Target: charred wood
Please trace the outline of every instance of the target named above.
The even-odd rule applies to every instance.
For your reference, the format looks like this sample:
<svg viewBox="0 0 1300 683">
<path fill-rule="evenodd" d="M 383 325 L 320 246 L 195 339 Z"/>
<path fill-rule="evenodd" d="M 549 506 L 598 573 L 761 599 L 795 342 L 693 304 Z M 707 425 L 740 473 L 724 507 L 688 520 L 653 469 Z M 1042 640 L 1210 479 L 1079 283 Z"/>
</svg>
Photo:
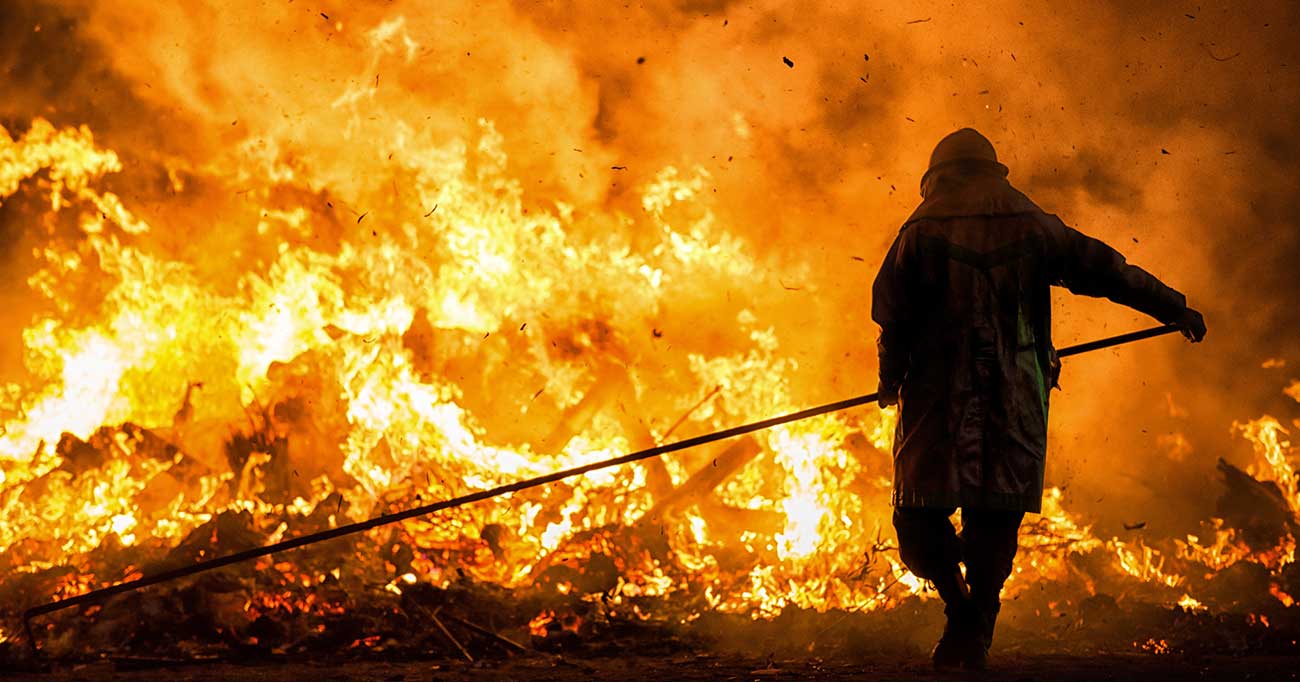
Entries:
<svg viewBox="0 0 1300 683">
<path fill-rule="evenodd" d="M 1252 548 L 1260 549 L 1274 547 L 1280 544 L 1288 534 L 1300 539 L 1300 527 L 1280 488 L 1275 482 L 1259 480 L 1221 458 L 1218 464 L 1226 489 L 1217 502 L 1217 513 L 1227 524 L 1241 531 L 1243 540 Z"/>
<path fill-rule="evenodd" d="M 651 523 L 657 523 L 661 517 L 696 502 L 699 497 L 708 495 L 720 484 L 756 457 L 762 452 L 758 442 L 751 437 L 746 437 L 730 444 L 673 491 L 657 500 L 656 504 L 642 519 Z"/>
</svg>

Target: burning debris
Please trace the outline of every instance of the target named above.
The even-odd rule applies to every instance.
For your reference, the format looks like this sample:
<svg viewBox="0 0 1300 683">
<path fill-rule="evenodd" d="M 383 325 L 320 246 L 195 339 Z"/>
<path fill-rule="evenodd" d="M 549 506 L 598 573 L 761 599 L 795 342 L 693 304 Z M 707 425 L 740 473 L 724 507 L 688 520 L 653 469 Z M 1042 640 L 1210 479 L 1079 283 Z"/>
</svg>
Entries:
<svg viewBox="0 0 1300 683">
<path fill-rule="evenodd" d="M 403 85 L 403 70 L 427 49 L 404 21 L 390 17 L 347 39 L 367 57 L 329 96 L 349 163 L 262 130 L 256 117 L 222 115 L 223 150 L 200 161 L 105 142 L 91 126 L 31 117 L 0 127 L 0 224 L 32 259 L 10 263 L 13 286 L 27 288 L 0 404 L 0 599 L 0 663 L 24 664 L 23 610 L 61 599 L 813 405 L 838 381 L 839 346 L 826 342 L 826 363 L 789 340 L 810 322 L 841 319 L 845 311 L 814 300 L 825 285 L 812 265 L 766 256 L 714 211 L 721 175 L 700 168 L 666 167 L 556 142 L 585 173 L 612 171 L 632 199 L 607 211 L 532 190 L 534 168 L 513 163 L 510 128 L 482 119 L 473 135 L 461 138 L 375 106 L 382 65 L 385 90 Z M 903 569 L 887 525 L 892 412 L 871 409 L 816 418 L 283 552 L 43 617 L 33 625 L 44 654 L 69 660 L 106 654 L 128 663 L 274 658 L 306 653 L 488 659 L 535 653 L 619 652 L 633 643 L 677 655 L 705 642 L 727 648 L 743 638 L 779 655 L 754 674 L 781 672 L 780 657 L 911 650 L 938 621 L 933 589 Z M 1262 417 L 1235 427 L 1251 456 L 1219 462 L 1224 494 L 1196 533 L 1165 537 L 1135 512 L 1121 536 L 1106 538 L 1058 487 L 1020 534 L 1023 558 L 1005 594 L 1006 639 L 1024 648 L 1175 654 L 1201 650 L 1294 655 L 1298 488 L 1286 418 Z M 744 140 L 769 123 L 737 113 L 727 123 Z M 321 12 L 332 36 L 352 31 Z M 791 77 L 821 68 L 811 55 Z M 856 268 L 872 257 L 836 255 Z"/>
<path fill-rule="evenodd" d="M 697 430 L 791 405 L 780 397 L 787 366 L 768 332 L 751 332 L 756 348 L 735 356 L 688 355 L 687 380 L 716 388 L 681 410 L 681 419 L 657 429 L 641 420 L 656 411 L 643 380 L 615 360 L 633 355 L 632 341 L 609 322 L 588 319 L 540 324 L 491 323 L 470 305 L 492 289 L 403 309 L 401 299 L 338 299 L 345 273 L 390 263 L 397 253 L 353 251 L 277 258 L 268 278 L 248 280 L 249 301 L 221 297 L 195 308 L 247 307 L 240 324 L 279 325 L 278 337 L 239 332 L 241 344 L 224 346 L 237 386 L 195 365 L 186 335 L 211 332 L 167 303 L 139 294 L 147 281 L 186 302 L 210 297 L 183 267 L 154 263 L 129 240 L 150 230 L 112 194 L 94 189 L 100 175 L 117 168 L 116 156 L 95 147 L 89 133 L 39 126 L 9 143 L 11 158 L 35 159 L 9 193 L 49 193 L 48 215 L 59 220 L 83 205 L 115 209 L 81 214 L 83 236 L 56 243 L 89 251 L 98 278 L 108 278 L 106 326 L 69 323 L 52 308 L 30 348 L 69 354 L 45 391 L 16 395 L 24 407 L 7 425 L 5 582 L 10 605 L 28 606 L 337 527 L 353 521 L 500 484 L 506 478 L 662 441 L 687 424 Z M 646 462 L 321 544 L 112 599 L 44 623 L 36 631 L 48 653 L 66 657 L 90 642 L 99 651 L 173 658 L 310 651 L 442 652 L 467 659 L 523 649 L 570 651 L 628 624 L 661 622 L 685 629 L 710 614 L 768 619 L 835 609 L 862 615 L 916 608 L 931 594 L 904 570 L 888 542 L 854 542 L 847 520 L 883 503 L 889 483 L 880 479 L 889 414 L 817 417 L 719 446 Z M 1265 417 L 1239 429 L 1257 448 L 1258 463 L 1247 470 L 1220 461 L 1226 490 L 1206 538 L 1102 540 L 1062 509 L 1061 491 L 1048 492 L 1045 513 L 1021 532 L 1026 562 L 1008 584 L 1009 628 L 1031 631 L 1035 619 L 1064 620 L 1054 635 L 1118 633 L 1144 651 L 1173 651 L 1224 625 L 1218 614 L 1247 614 L 1256 629 L 1289 622 L 1298 502 L 1291 447 L 1279 422 Z M 540 378 L 557 391 L 516 408 L 546 431 L 513 431 L 537 446 L 515 450 L 488 441 L 466 410 L 498 422 L 510 400 L 483 403 L 474 393 Z M 114 341 L 118 330 L 144 333 L 153 324 L 167 331 L 153 347 Z M 758 404 L 739 402 L 739 388 L 761 377 L 776 378 Z M 173 375 L 192 377 L 179 396 L 157 396 L 146 388 Z M 48 504 L 63 500 L 67 524 L 49 524 Z M 671 204 L 653 192 L 646 197 L 655 221 Z M 541 364 L 520 374 L 507 359 L 532 355 Z M 82 439 L 64 417 L 78 414 L 91 431 Z M 670 173 L 659 192 L 691 192 Z M 458 198 L 438 194 L 434 203 L 457 215 Z M 52 250 L 47 268 L 67 268 L 70 257 Z M 466 286 L 447 261 L 436 277 Z M 687 250 L 675 268 L 701 263 Z M 221 417 L 222 394 L 238 411 Z M 456 368 L 470 362 L 482 369 L 477 377 Z M 668 278 L 665 261 L 647 286 Z M 545 238 L 517 249 L 551 249 Z M 11 644 L 20 627 L 12 621 L 4 629 Z M 497 335 L 467 344 L 483 328 Z"/>
</svg>

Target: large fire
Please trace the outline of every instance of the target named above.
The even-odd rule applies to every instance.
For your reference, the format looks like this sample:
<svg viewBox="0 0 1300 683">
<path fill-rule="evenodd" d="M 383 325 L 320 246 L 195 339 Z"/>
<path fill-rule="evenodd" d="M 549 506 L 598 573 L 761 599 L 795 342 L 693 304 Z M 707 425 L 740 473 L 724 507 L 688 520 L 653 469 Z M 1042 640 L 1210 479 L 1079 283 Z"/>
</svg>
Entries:
<svg viewBox="0 0 1300 683">
<path fill-rule="evenodd" d="M 417 59 L 423 41 L 398 16 L 361 28 L 367 52 L 330 97 L 359 169 L 349 176 L 268 130 L 250 132 L 202 165 L 109 149 L 88 128 L 54 125 L 42 118 L 0 132 L 0 203 L 33 237 L 33 266 L 23 276 L 36 304 L 22 334 L 21 366 L 6 369 L 0 442 L 0 593 L 12 609 L 70 596 L 170 567 L 530 477 L 838 398 L 810 387 L 803 356 L 787 349 L 789 335 L 804 333 L 771 294 L 818 286 L 812 265 L 767 255 L 715 212 L 715 168 L 664 166 L 632 190 L 637 201 L 602 213 L 551 198 L 511 163 L 511 122 L 480 119 L 473 136 L 459 138 L 422 126 L 418 114 L 373 104 L 384 67 Z M 461 579 L 645 608 L 645 596 L 682 621 L 712 610 L 768 619 L 788 609 L 885 611 L 934 594 L 903 567 L 893 546 L 888 503 L 893 413 L 867 408 L 792 424 L 745 439 L 638 463 L 377 530 L 329 551 L 268 557 L 242 570 L 262 577 L 229 606 L 228 627 L 241 638 L 260 615 L 336 610 L 335 588 L 366 586 L 399 596 L 415 584 L 446 586 Z M 1292 605 L 1283 575 L 1296 559 L 1294 521 L 1272 538 L 1253 537 L 1219 518 L 1201 533 L 1178 538 L 1100 537 L 1055 487 L 1022 531 L 1022 559 L 1006 590 L 1009 601 L 1051 581 L 1075 601 L 1100 592 L 1130 594 L 1195 611 L 1225 603 L 1210 587 L 1216 574 L 1246 561 L 1268 569 L 1272 599 Z M 1246 474 L 1275 486 L 1292 520 L 1300 511 L 1295 449 L 1284 421 L 1266 415 L 1241 424 L 1223 423 L 1254 448 Z M 1180 434 L 1166 444 L 1174 456 L 1189 448 Z M 0 640 L 19 632 L 9 621 Z"/>
</svg>

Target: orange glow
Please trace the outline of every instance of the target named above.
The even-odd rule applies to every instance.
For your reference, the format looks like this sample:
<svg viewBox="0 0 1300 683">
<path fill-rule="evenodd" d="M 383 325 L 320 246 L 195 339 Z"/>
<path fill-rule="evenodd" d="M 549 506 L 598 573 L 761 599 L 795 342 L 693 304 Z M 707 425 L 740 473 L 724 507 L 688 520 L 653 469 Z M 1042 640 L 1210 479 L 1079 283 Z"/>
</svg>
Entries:
<svg viewBox="0 0 1300 683">
<path fill-rule="evenodd" d="M 620 332 L 658 314 L 673 283 L 759 275 L 761 262 L 716 224 L 700 194 L 707 176 L 667 169 L 641 191 L 653 244 L 635 251 L 616 239 L 581 242 L 568 237 L 567 210 L 524 210 L 520 184 L 510 177 L 501 134 L 485 122 L 473 154 L 461 142 L 438 148 L 400 135 L 388 145 L 425 206 L 438 206 L 427 224 L 376 220 L 374 234 L 323 252 L 300 240 L 319 219 L 305 205 L 267 212 L 258 231 L 281 241 L 264 273 L 248 272 L 224 292 L 200 280 L 191 266 L 153 256 L 132 241 L 155 230 L 95 182 L 122 169 L 115 153 L 99 148 L 88 130 L 58 130 L 40 120 L 26 134 L 3 136 L 7 159 L 0 172 L 9 193 L 39 171 L 47 171 L 51 212 L 80 211 L 81 241 L 52 242 L 30 284 L 50 301 L 50 310 L 24 332 L 31 382 L 16 386 L 1 445 L 4 482 L 14 490 L 43 477 L 46 493 L 39 506 L 9 495 L 0 546 L 8 550 L 22 538 L 32 567 L 74 562 L 112 537 L 121 545 L 175 541 L 223 510 L 246 510 L 267 521 L 287 513 L 308 514 L 334 492 L 343 498 L 330 523 L 344 523 L 398 490 L 426 501 L 616 455 L 635 446 L 624 426 L 600 416 L 545 450 L 492 438 L 469 408 L 457 379 L 429 371 L 426 347 L 407 344 L 409 332 L 424 324 L 434 336 L 419 343 L 447 346 L 442 364 L 467 356 L 486 372 L 503 372 L 513 359 L 527 359 L 527 386 L 543 386 L 546 399 L 514 408 L 523 419 L 544 405 L 538 427 L 553 423 L 595 389 L 603 373 L 627 373 L 635 390 L 642 379 L 617 363 L 637 347 Z M 702 583 L 710 606 L 763 618 L 788 606 L 875 610 L 924 593 L 926 588 L 891 557 L 871 580 L 846 580 L 871 547 L 858 527 L 866 515 L 887 509 L 888 472 L 867 470 L 851 448 L 888 449 L 895 416 L 891 410 L 824 417 L 775 429 L 758 437 L 762 453 L 718 489 L 722 501 L 746 514 L 767 514 L 784 521 L 764 530 L 730 527 L 692 509 L 672 519 L 675 556 L 686 574 L 651 566 L 625 568 L 626 595 L 663 595 Z M 514 587 L 531 581 L 548 556 L 608 524 L 633 526 L 656 505 L 645 464 L 587 475 L 550 493 L 524 494 L 402 525 L 407 543 L 427 549 L 456 547 L 459 566 L 483 578 Z M 1063 508 L 1063 493 L 1049 489 L 1042 516 L 1024 527 L 1022 559 L 1007 589 L 1011 596 L 1040 580 L 1070 580 L 1066 557 L 1106 547 L 1118 570 L 1140 582 L 1185 590 L 1176 562 L 1189 559 L 1219 570 L 1249 556 L 1278 568 L 1295 552 L 1245 548 L 1224 528 L 1210 547 L 1190 536 L 1174 557 L 1140 541 L 1100 540 Z M 707 403 L 694 418 L 701 429 L 788 411 L 795 360 L 782 355 L 780 339 L 751 310 L 739 309 L 734 322 L 747 342 L 732 352 L 690 351 L 681 357 L 689 386 L 719 386 L 726 408 Z M 222 471 L 218 443 L 191 436 L 197 418 L 238 430 L 252 413 L 296 396 L 283 379 L 297 363 L 337 391 L 309 422 L 273 410 L 262 427 L 296 439 L 304 426 L 336 461 L 314 465 L 291 504 L 279 503 L 263 477 L 275 457 L 295 456 L 253 451 L 240 471 Z M 1267 416 L 1235 428 L 1257 448 L 1257 476 L 1281 482 L 1290 505 L 1300 505 L 1287 430 Z M 113 456 L 77 478 L 60 476 L 52 446 L 65 434 L 85 442 L 106 427 Z M 107 295 L 95 316 L 71 319 L 75 294 L 59 281 L 91 270 Z M 147 458 L 116 424 L 151 425 L 175 450 L 170 458 Z M 446 582 L 445 567 L 421 557 L 384 587 L 395 594 L 416 580 Z M 246 165 L 238 169 L 248 185 L 304 182 L 297 172 Z M 714 553 L 739 544 L 755 556 L 751 567 L 723 573 Z M 619 291 L 619 307 L 601 312 L 593 328 L 583 291 Z M 664 458 L 674 486 L 705 462 L 697 454 Z M 89 591 L 99 579 L 87 574 L 64 582 L 51 598 Z M 192 481 L 179 482 L 169 473 L 183 461 L 197 465 Z M 480 530 L 487 522 L 506 530 L 484 547 Z M 174 378 L 202 378 L 202 390 L 182 392 Z M 294 566 L 285 560 L 274 567 L 290 577 Z M 1179 605 L 1202 604 L 1184 591 Z M 149 495 L 168 480 L 167 495 Z"/>
<path fill-rule="evenodd" d="M 604 119 L 603 96 L 545 31 L 520 20 L 510 44 L 449 50 L 416 9 L 363 10 L 302 29 L 330 46 L 289 50 L 264 36 L 223 61 L 225 70 L 191 82 L 195 49 L 143 41 L 141 50 L 113 54 L 116 69 L 157 79 L 130 83 L 150 105 L 180 110 L 219 131 L 156 150 L 111 126 L 55 124 L 57 106 L 0 132 L 0 201 L 21 226 L 23 318 L 0 394 L 0 548 L 14 575 L 42 575 L 40 600 L 68 597 L 134 577 L 173 553 L 192 561 L 528 478 L 873 389 L 868 286 L 878 244 L 916 198 L 893 187 L 903 175 L 857 169 L 914 153 L 879 140 L 924 137 L 913 128 L 871 130 L 870 140 L 806 140 L 823 118 L 790 101 L 795 119 L 776 119 L 766 98 L 787 92 L 743 77 L 754 92 L 725 98 L 697 83 L 669 133 L 650 131 L 639 118 Z M 346 609 L 325 587 L 373 587 L 384 599 L 409 598 L 423 583 L 445 588 L 460 578 L 641 610 L 646 597 L 680 598 L 685 620 L 709 609 L 763 619 L 789 609 L 871 611 L 937 596 L 900 562 L 890 521 L 891 447 L 898 411 L 874 406 L 774 428 L 744 441 L 672 454 L 380 529 L 333 547 L 329 559 L 277 556 L 248 566 L 260 583 L 239 611 L 247 616 Z M 1104 506 L 1068 487 L 1097 440 L 1060 441 L 1040 515 L 1027 517 L 1007 600 L 1062 586 L 1060 604 L 1098 593 L 1134 595 L 1191 610 L 1214 609 L 1204 577 L 1247 560 L 1277 575 L 1295 559 L 1295 538 L 1256 548 L 1221 519 L 1177 541 L 1126 532 L 1091 513 Z M 1300 482 L 1286 417 L 1233 421 L 1225 412 L 1211 428 L 1240 441 L 1251 475 L 1277 484 L 1292 512 L 1300 512 Z M 1175 426 L 1141 444 L 1183 468 L 1204 461 L 1195 396 L 1177 386 L 1153 391 L 1151 414 Z M 858 146 L 853 160 L 808 183 L 758 210 L 739 207 L 753 191 L 773 195 L 770 146 L 789 155 Z M 1069 394 L 1070 434 L 1142 434 L 1137 422 L 1113 424 L 1086 412 L 1105 399 Z M 877 190 L 871 231 L 846 219 L 832 231 L 814 208 Z M 595 144 L 615 125 L 673 139 L 661 155 Z M 103 25 L 137 27 L 128 8 L 92 3 Z M 434 61 L 462 53 L 519 68 L 451 67 Z M 581 622 L 546 611 L 528 625 L 541 638 L 554 620 L 574 631 Z M 843 73 L 807 71 L 816 60 L 801 58 L 791 78 L 838 82 Z M 1182 216 L 1157 196 L 1140 209 L 1175 225 Z M 1099 354 L 1073 387 L 1117 371 Z M 1113 207 L 1084 203 L 1079 216 L 1107 225 Z M 888 106 L 899 127 L 921 115 L 898 101 Z M 160 6 L 153 18 L 189 26 L 193 19 Z M 1259 358 L 1260 369 L 1280 372 L 1296 359 Z M 465 112 L 438 109 L 435 97 L 466 101 Z M 934 107 L 923 135 L 950 126 Z M 1066 322 L 1059 340 L 1079 338 L 1089 327 Z M 1162 655 L 1169 643 L 1152 640 L 1134 647 Z M 1178 172 L 1165 170 L 1152 184 L 1176 186 Z M 1214 132 L 1195 132 L 1202 147 L 1221 145 Z M 786 248 L 807 241 L 834 257 Z M 1273 582 L 1270 592 L 1288 607 L 1295 601 Z M 1281 390 L 1300 402 L 1300 380 Z"/>
</svg>

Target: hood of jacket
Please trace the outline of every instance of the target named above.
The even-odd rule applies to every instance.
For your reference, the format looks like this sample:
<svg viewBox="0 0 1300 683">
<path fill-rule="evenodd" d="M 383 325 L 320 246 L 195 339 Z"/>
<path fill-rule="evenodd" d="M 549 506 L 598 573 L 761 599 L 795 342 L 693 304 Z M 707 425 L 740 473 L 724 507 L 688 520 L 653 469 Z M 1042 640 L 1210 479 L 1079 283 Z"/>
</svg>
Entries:
<svg viewBox="0 0 1300 683">
<path fill-rule="evenodd" d="M 924 177 L 921 190 L 923 201 L 904 224 L 923 219 L 946 218 L 964 216 L 990 216 L 1042 212 L 1035 203 L 1009 183 L 1007 166 L 994 161 L 964 159 L 931 169 Z"/>
</svg>

